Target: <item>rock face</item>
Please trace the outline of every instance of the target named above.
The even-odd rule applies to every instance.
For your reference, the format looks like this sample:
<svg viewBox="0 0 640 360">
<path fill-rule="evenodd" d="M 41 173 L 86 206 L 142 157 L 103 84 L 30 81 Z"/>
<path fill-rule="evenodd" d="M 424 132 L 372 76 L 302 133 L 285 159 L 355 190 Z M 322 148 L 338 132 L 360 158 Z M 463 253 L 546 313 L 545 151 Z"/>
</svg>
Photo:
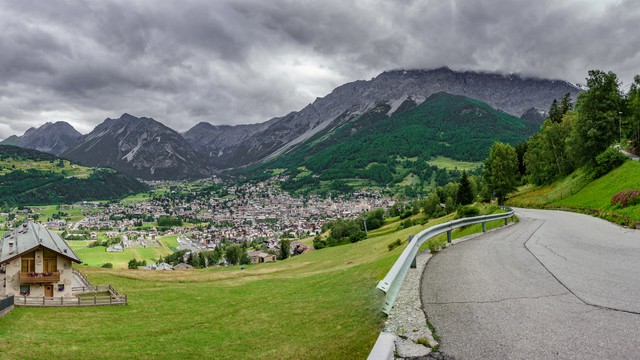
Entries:
<svg viewBox="0 0 640 360">
<path fill-rule="evenodd" d="M 536 108 L 529 108 L 525 113 L 520 116 L 520 118 L 526 121 L 534 124 L 541 125 L 548 116 L 547 112 L 535 109 Z"/>
<path fill-rule="evenodd" d="M 69 124 L 63 121 L 53 123 L 48 122 L 38 128 L 29 128 L 22 137 L 13 136 L 6 139 L 0 144 L 7 145 L 14 145 L 22 147 L 50 153 L 60 155 L 78 144 L 81 140 L 83 135 L 76 130 Z"/>
<path fill-rule="evenodd" d="M 210 175 L 209 168 L 204 158 L 192 148 L 189 144 L 179 133 L 152 119 L 143 117 L 139 118 L 124 113 L 119 119 L 107 119 L 90 133 L 84 137 L 80 144 L 63 154 L 63 156 L 90 166 L 99 166 L 115 168 L 135 177 L 148 180 L 170 180 L 202 178 Z"/>
<path fill-rule="evenodd" d="M 565 81 L 524 78 L 517 75 L 508 75 L 474 72 L 458 72 L 445 68 L 432 70 L 400 70 L 385 72 L 369 81 L 356 81 L 340 86 L 323 98 L 319 98 L 301 110 L 269 121 L 263 124 L 247 125 L 241 130 L 237 126 L 217 127 L 210 126 L 208 133 L 199 131 L 206 126 L 201 123 L 195 128 L 185 133 L 185 137 L 209 156 L 213 165 L 218 168 L 232 168 L 252 163 L 281 153 L 319 132 L 339 116 L 346 117 L 364 112 L 381 103 L 385 103 L 391 106 L 390 115 L 409 97 L 419 103 L 435 93 L 444 92 L 479 100 L 495 108 L 515 116 L 520 116 L 529 110 L 540 111 L 548 109 L 552 101 L 569 93 L 575 98 L 581 89 Z"/>
</svg>

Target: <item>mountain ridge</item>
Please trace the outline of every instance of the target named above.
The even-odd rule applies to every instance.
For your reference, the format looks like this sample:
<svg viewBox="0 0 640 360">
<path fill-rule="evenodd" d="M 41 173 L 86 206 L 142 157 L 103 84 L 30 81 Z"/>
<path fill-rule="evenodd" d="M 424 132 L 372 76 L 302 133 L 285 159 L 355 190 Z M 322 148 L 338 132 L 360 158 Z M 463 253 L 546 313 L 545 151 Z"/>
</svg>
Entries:
<svg viewBox="0 0 640 360">
<path fill-rule="evenodd" d="M 126 113 L 117 119 L 108 118 L 100 124 L 91 132 L 84 137 L 82 142 L 62 155 L 68 158 L 92 166 L 106 166 L 118 169 L 130 175 L 147 180 L 175 180 L 208 177 L 211 173 L 208 166 L 202 158 L 180 134 L 165 125 L 150 118 L 143 117 L 139 118 Z"/>
</svg>

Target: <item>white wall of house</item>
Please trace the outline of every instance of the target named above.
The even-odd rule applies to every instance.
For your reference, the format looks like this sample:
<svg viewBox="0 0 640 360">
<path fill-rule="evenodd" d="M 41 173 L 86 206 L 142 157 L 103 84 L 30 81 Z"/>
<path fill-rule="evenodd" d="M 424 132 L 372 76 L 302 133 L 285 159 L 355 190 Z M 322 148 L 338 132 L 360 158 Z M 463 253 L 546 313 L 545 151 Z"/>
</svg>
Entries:
<svg viewBox="0 0 640 360">
<path fill-rule="evenodd" d="M 53 298 L 72 297 L 72 284 L 73 274 L 71 261 L 63 256 L 57 255 L 57 270 L 60 274 L 60 281 L 48 284 L 53 285 Z M 20 284 L 21 256 L 8 262 L 5 267 L 6 271 L 5 276 L 5 281 L 3 281 L 5 295 L 11 295 L 20 296 Z M 45 297 L 45 284 L 29 284 L 29 297 Z M 35 273 L 43 273 L 43 250 L 36 250 L 35 257 Z M 59 288 L 63 288 L 61 292 Z"/>
</svg>

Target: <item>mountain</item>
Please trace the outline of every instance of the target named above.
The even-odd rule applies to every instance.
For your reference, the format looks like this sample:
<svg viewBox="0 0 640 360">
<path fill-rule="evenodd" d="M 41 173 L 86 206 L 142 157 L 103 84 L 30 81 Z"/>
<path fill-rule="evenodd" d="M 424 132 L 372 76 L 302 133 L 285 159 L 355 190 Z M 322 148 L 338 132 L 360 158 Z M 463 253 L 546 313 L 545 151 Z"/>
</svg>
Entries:
<svg viewBox="0 0 640 360">
<path fill-rule="evenodd" d="M 435 93 L 444 92 L 479 100 L 496 109 L 518 117 L 532 109 L 545 112 L 553 101 L 569 93 L 575 98 L 580 91 L 577 87 L 565 81 L 528 78 L 515 75 L 506 75 L 491 73 L 454 71 L 445 67 L 433 70 L 398 70 L 385 72 L 368 81 L 356 81 L 340 86 L 325 97 L 316 99 L 313 103 L 296 112 L 292 112 L 285 116 L 272 119 L 266 123 L 246 126 L 243 131 L 233 126 L 215 128 L 210 134 L 192 129 L 184 134 L 193 146 L 209 156 L 214 167 L 221 168 L 230 168 L 247 165 L 264 159 L 271 159 L 320 132 L 340 117 L 344 118 L 365 113 L 382 103 L 389 105 L 389 114 L 393 114 L 408 98 L 419 104 Z M 199 130 L 205 125 L 199 124 Z"/>
<path fill-rule="evenodd" d="M 138 118 L 128 114 L 124 114 L 118 119 L 107 119 L 84 137 L 82 142 L 63 155 L 84 165 L 113 167 L 135 177 L 148 180 L 173 180 L 203 178 L 211 174 L 208 165 L 203 157 L 193 149 L 187 141 L 179 133 L 152 119 L 144 117 Z"/>
<path fill-rule="evenodd" d="M 206 155 L 213 160 L 215 165 L 215 159 L 222 157 L 224 155 L 224 149 L 227 149 L 246 140 L 255 134 L 266 129 L 269 125 L 269 122 L 258 124 L 238 125 L 234 126 L 226 125 L 222 125 L 216 126 L 205 122 L 201 122 L 182 134 L 185 139 L 189 140 L 193 147 L 200 152 Z"/>
<path fill-rule="evenodd" d="M 15 135 L 12 135 L 2 141 L 0 141 L 0 145 L 19 146 L 18 144 L 19 144 L 20 137 L 19 137 Z"/>
<path fill-rule="evenodd" d="M 546 111 L 538 110 L 534 108 L 529 108 L 521 117 L 521 118 L 532 123 L 536 124 L 540 126 L 548 116 L 548 113 Z"/>
<path fill-rule="evenodd" d="M 59 121 L 54 123 L 48 122 L 38 128 L 31 128 L 26 131 L 22 137 L 12 136 L 1 142 L 0 145 L 13 145 L 33 149 L 58 155 L 62 154 L 79 143 L 83 136 L 69 124 L 63 121 Z"/>
<path fill-rule="evenodd" d="M 432 180 L 438 185 L 443 185 L 450 179 L 447 174 L 429 165 L 429 159 L 440 157 L 471 162 L 480 162 L 488 156 L 490 146 L 496 141 L 514 144 L 525 140 L 538 130 L 538 125 L 499 111 L 482 102 L 465 97 L 441 92 L 434 94 L 418 105 L 413 99 L 407 99 L 389 116 L 392 109 L 389 104 L 381 103 L 363 114 L 337 119 L 315 135 L 290 150 L 287 154 L 249 167 L 247 173 L 260 173 L 256 170 L 286 168 L 284 175 L 291 175 L 294 180 L 285 183 L 285 188 L 293 189 L 327 180 L 361 179 L 380 186 L 404 182 L 408 175 L 418 180 L 413 184 L 421 184 L 420 189 L 431 184 Z"/>
<path fill-rule="evenodd" d="M 85 200 L 107 200 L 118 199 L 128 195 L 148 190 L 147 186 L 134 178 L 113 169 L 91 168 L 82 166 L 51 154 L 21 147 L 2 145 L 0 149 L 0 203 L 2 207 L 13 206 L 58 204 L 69 204 Z"/>
</svg>

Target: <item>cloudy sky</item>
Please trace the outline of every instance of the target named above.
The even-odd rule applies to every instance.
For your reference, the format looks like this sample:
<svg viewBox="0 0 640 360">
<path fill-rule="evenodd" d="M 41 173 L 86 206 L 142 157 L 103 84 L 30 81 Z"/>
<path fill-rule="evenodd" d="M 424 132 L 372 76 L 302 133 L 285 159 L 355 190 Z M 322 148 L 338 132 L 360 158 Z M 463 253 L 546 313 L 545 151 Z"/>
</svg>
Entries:
<svg viewBox="0 0 640 360">
<path fill-rule="evenodd" d="M 84 134 L 108 117 L 118 117 L 123 113 L 151 117 L 181 132 L 202 121 L 218 124 L 259 123 L 301 108 L 345 82 L 372 78 L 384 70 L 442 67 L 507 72 L 583 83 L 589 69 L 612 70 L 628 86 L 635 74 L 640 73 L 640 4 L 635 0 L 353 0 L 288 0 L 188 0 L 176 1 L 134 0 L 58 1 L 0 0 L 0 139 L 50 121 L 66 120 Z"/>
</svg>

